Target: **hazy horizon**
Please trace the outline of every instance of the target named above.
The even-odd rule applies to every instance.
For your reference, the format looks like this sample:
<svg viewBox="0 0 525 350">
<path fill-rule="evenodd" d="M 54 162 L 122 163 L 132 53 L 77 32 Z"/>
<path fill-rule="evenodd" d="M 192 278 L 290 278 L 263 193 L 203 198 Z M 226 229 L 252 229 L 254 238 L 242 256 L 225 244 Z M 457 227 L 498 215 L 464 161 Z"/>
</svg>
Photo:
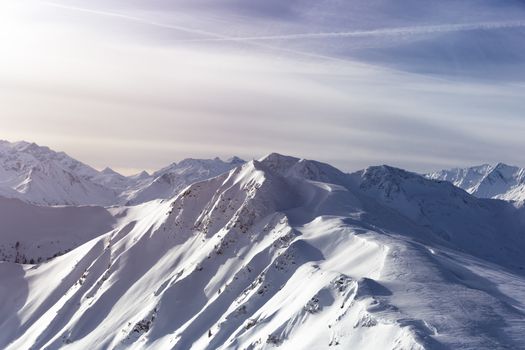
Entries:
<svg viewBox="0 0 525 350">
<path fill-rule="evenodd" d="M 152 174 L 157 171 L 174 163 L 178 163 L 187 159 L 211 159 L 218 158 L 223 161 L 227 161 L 231 158 L 236 157 L 243 159 L 244 161 L 259 160 L 272 153 L 277 153 L 286 156 L 297 157 L 295 158 L 310 160 L 317 160 L 312 158 L 302 156 L 298 154 L 291 154 L 272 151 L 259 155 L 261 156 L 245 157 L 240 157 L 236 154 L 221 156 L 211 156 L 203 158 L 201 157 L 195 157 L 191 155 L 183 156 L 183 158 L 173 159 L 157 168 L 122 168 L 114 167 L 109 164 L 96 166 L 85 161 L 64 150 L 56 149 L 43 144 L 39 144 L 33 141 L 23 140 L 6 140 L 0 139 L 0 142 L 4 141 L 12 143 L 23 142 L 30 143 L 34 143 L 41 147 L 48 147 L 52 150 L 58 152 L 63 152 L 75 159 L 99 171 L 102 171 L 107 168 L 126 176 L 137 175 L 144 171 Z M 386 162 L 383 163 L 369 164 L 361 168 L 352 168 L 346 169 L 327 162 L 327 163 L 345 172 L 349 173 L 361 170 L 369 166 L 378 166 L 383 165 L 396 166 Z M 429 173 L 442 170 L 446 170 L 456 168 L 451 166 L 451 167 L 438 168 L 418 170 L 410 169 L 403 169 L 406 170 L 422 174 Z M 484 162 L 485 163 L 465 164 L 458 167 L 465 168 L 483 165 L 496 165 L 496 163 L 492 163 Z M 520 164 L 506 164 L 512 166 L 522 167 Z M 497 162 L 501 164 L 505 162 Z"/>
</svg>

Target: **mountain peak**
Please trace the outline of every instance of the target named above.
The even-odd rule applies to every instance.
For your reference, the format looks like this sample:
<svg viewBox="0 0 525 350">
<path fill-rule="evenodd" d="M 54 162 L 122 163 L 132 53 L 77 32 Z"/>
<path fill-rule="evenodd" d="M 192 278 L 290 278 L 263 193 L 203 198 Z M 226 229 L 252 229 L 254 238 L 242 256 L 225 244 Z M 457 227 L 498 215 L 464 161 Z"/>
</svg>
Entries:
<svg viewBox="0 0 525 350">
<path fill-rule="evenodd" d="M 140 178 L 136 176 L 132 177 L 133 179 L 142 180 L 137 187 L 127 190 L 123 195 L 127 204 L 137 204 L 156 199 L 167 199 L 176 196 L 179 192 L 190 184 L 208 179 L 219 175 L 225 173 L 239 165 L 237 162 L 226 162 L 217 157 L 213 159 L 206 159 L 186 158 L 177 163 L 175 162 L 153 173 L 149 180 L 147 175 Z"/>
<path fill-rule="evenodd" d="M 101 172 L 102 174 L 109 175 L 117 175 L 122 176 L 122 175 L 111 168 L 109 167 L 104 168 Z"/>
<path fill-rule="evenodd" d="M 139 173 L 129 176 L 129 178 L 138 179 L 143 179 L 147 178 L 151 176 L 147 171 L 144 170 Z"/>
<path fill-rule="evenodd" d="M 511 177 L 521 170 L 519 167 L 510 165 L 503 163 L 499 162 L 493 169 L 493 171 L 497 171 L 498 172 L 502 175 L 507 178 Z"/>
<path fill-rule="evenodd" d="M 372 166 L 352 174 L 350 174 L 351 184 L 356 188 L 375 198 L 379 198 L 397 206 L 408 208 L 410 206 L 416 208 L 411 215 L 418 212 L 417 206 L 414 202 L 408 206 L 406 205 L 419 198 L 425 198 L 426 201 L 433 201 L 439 198 L 444 198 L 451 203 L 453 202 L 461 205 L 472 202 L 473 197 L 461 189 L 446 181 L 437 181 L 409 171 L 386 165 Z"/>
<path fill-rule="evenodd" d="M 240 164 L 238 165 L 245 163 L 246 161 L 236 156 L 232 156 L 226 160 L 227 163 L 234 164 Z"/>
<path fill-rule="evenodd" d="M 416 178 L 420 178 L 420 175 L 406 170 L 391 166 L 387 165 L 381 165 L 377 166 L 372 166 L 368 167 L 363 170 L 357 172 L 363 179 L 367 181 L 371 181 L 376 183 L 386 181 L 398 181 L 404 179 Z"/>
<path fill-rule="evenodd" d="M 216 157 L 212 159 L 189 158 L 182 159 L 178 164 L 174 163 L 172 164 L 179 167 L 190 166 L 200 166 L 208 164 L 217 163 L 222 163 L 222 160 L 218 157 Z"/>
<path fill-rule="evenodd" d="M 292 163 L 296 162 L 300 160 L 300 158 L 295 157 L 281 154 L 279 153 L 273 152 L 266 155 L 259 159 L 260 162 L 265 163 Z"/>
<path fill-rule="evenodd" d="M 273 171 L 284 174 L 301 159 L 295 157 L 287 156 L 277 153 L 272 153 L 265 156 L 258 160 L 259 162 Z"/>
<path fill-rule="evenodd" d="M 3 146 L 3 148 L 7 148 L 17 152 L 36 153 L 34 152 L 43 153 L 58 153 L 53 151 L 49 147 L 45 146 L 40 146 L 34 142 L 20 141 L 11 142 L 6 140 L 0 140 L 0 146 Z"/>
<path fill-rule="evenodd" d="M 494 166 L 488 165 L 474 166 L 474 167 L 446 170 L 424 175 L 431 179 L 448 181 L 474 195 L 481 198 L 491 198 L 509 200 L 520 202 L 525 201 L 525 169 L 510 165 L 500 162 Z"/>
</svg>

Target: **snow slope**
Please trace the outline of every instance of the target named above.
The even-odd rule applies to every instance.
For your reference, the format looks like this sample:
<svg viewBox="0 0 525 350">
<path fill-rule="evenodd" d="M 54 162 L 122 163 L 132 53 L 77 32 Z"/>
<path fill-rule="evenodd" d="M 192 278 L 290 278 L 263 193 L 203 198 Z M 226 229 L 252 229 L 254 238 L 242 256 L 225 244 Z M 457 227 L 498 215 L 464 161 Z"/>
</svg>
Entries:
<svg viewBox="0 0 525 350">
<path fill-rule="evenodd" d="M 75 249 L 39 265 L 0 262 L 0 316 L 0 348 L 12 349 L 264 349 L 278 347 L 289 349 L 520 349 L 525 342 L 525 254 L 525 212 L 503 201 L 479 199 L 446 182 L 437 182 L 390 166 L 374 167 L 349 175 L 326 164 L 273 154 L 258 161 L 251 161 L 214 178 L 188 186 L 172 200 L 159 200 L 136 206 L 111 209 L 112 229 L 94 236 Z"/>
<path fill-rule="evenodd" d="M 514 201 L 523 203 L 525 200 L 525 169 L 500 163 L 495 166 L 488 165 L 484 165 L 467 168 L 459 168 L 448 170 L 444 170 L 424 175 L 428 178 L 437 180 L 448 181 L 474 195 L 481 198 L 493 198 Z"/>
</svg>

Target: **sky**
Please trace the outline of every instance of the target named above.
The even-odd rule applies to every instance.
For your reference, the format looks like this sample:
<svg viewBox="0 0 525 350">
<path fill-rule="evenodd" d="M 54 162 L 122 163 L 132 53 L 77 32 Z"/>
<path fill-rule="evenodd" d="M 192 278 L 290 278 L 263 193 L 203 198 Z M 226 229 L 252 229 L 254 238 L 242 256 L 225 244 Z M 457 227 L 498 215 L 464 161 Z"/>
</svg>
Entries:
<svg viewBox="0 0 525 350">
<path fill-rule="evenodd" d="M 136 0 L 76 1 L 0 0 L 0 139 L 32 141 L 59 150 L 100 169 L 109 166 L 128 175 L 143 169 L 152 170 L 187 157 L 202 158 L 238 156 L 249 160 L 274 152 L 324 161 L 348 171 L 378 164 L 388 164 L 416 171 L 501 162 L 525 166 L 525 2 L 518 0 L 345 0 L 250 0 Z"/>
</svg>

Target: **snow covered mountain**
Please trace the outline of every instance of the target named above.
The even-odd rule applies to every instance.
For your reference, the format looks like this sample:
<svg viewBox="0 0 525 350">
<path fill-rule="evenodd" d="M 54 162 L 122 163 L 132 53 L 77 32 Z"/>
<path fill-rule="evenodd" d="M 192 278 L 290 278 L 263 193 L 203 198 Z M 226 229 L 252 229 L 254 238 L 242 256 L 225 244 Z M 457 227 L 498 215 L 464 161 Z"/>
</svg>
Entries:
<svg viewBox="0 0 525 350">
<path fill-rule="evenodd" d="M 32 203 L 43 205 L 67 204 L 71 205 L 92 204 L 110 205 L 114 203 L 117 196 L 116 192 L 91 179 L 100 175 L 98 171 L 70 157 L 62 152 L 56 152 L 46 147 L 42 147 L 33 143 L 23 142 L 10 143 L 6 141 L 0 141 L 0 195 L 7 197 L 16 198 Z"/>
<path fill-rule="evenodd" d="M 374 167 L 349 175 L 323 163 L 272 154 L 262 159 L 242 164 L 222 175 L 188 186 L 173 199 L 152 201 L 140 205 L 77 213 L 81 218 L 98 215 L 103 223 L 94 228 L 94 219 L 79 223 L 78 232 L 85 229 L 84 240 L 69 240 L 67 252 L 47 244 L 24 250 L 24 261 L 57 254 L 55 258 L 36 264 L 16 264 L 11 253 L 0 266 L 0 316 L 0 348 L 13 349 L 264 349 L 278 347 L 289 349 L 520 349 L 525 343 L 525 211 L 503 201 L 476 198 L 449 183 L 429 180 L 422 176 L 386 166 Z M 2 245 L 17 254 L 27 243 L 14 241 L 24 235 L 1 235 Z M 18 216 L 34 210 L 33 206 L 10 199 L 0 202 L 2 208 L 17 206 Z M 48 208 L 40 217 L 50 226 L 61 208 Z M 60 234 L 40 232 L 39 242 L 62 241 Z M 20 220 L 11 220 L 10 232 L 27 232 Z"/>
<path fill-rule="evenodd" d="M 239 165 L 243 164 L 244 160 L 234 157 L 224 162 L 220 158 L 208 159 L 186 159 L 178 163 L 174 163 L 154 173 L 150 176 L 143 175 L 134 186 L 130 186 L 120 195 L 126 204 L 136 204 L 145 202 L 156 199 L 166 199 L 171 198 L 177 194 L 182 189 L 190 184 L 216 176 L 226 172 Z"/>
<path fill-rule="evenodd" d="M 500 163 L 495 166 L 488 165 L 484 165 L 466 168 L 458 168 L 449 170 L 445 170 L 425 175 L 428 178 L 436 180 L 448 181 L 474 195 L 481 198 L 493 198 L 514 201 L 521 203 L 525 202 L 525 169 Z"/>
<path fill-rule="evenodd" d="M 218 158 L 209 160 L 189 159 L 183 160 L 179 164 L 175 163 L 150 175 L 144 172 L 135 176 L 126 177 L 109 168 L 99 171 L 72 158 L 62 152 L 56 152 L 48 148 L 24 141 L 12 143 L 0 140 L 0 196 L 11 198 L 17 198 L 26 202 L 41 205 L 98 205 L 107 206 L 125 203 L 136 204 L 159 198 L 171 198 L 189 184 L 216 176 L 245 162 L 236 157 L 224 162 Z"/>
</svg>

